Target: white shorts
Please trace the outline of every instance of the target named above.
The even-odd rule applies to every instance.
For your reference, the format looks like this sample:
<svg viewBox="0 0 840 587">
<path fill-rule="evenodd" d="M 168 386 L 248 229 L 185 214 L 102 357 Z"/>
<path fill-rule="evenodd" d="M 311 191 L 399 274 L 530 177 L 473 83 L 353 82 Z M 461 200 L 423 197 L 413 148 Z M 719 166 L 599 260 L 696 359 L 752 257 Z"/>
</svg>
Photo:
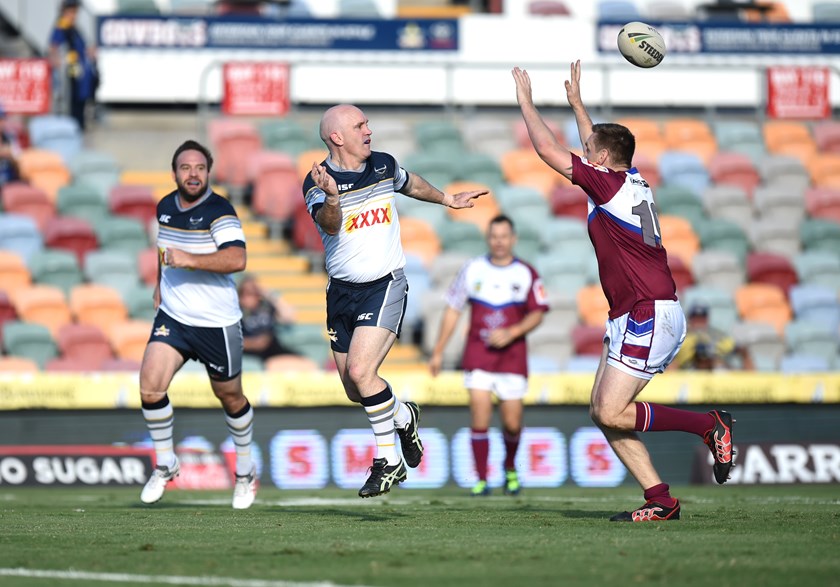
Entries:
<svg viewBox="0 0 840 587">
<path fill-rule="evenodd" d="M 522 375 L 509 373 L 495 373 L 478 369 L 465 372 L 464 379 L 465 388 L 473 390 L 487 390 L 494 394 L 500 401 L 513 400 L 521 400 L 526 395 L 528 388 L 528 382 L 526 377 Z"/>
<path fill-rule="evenodd" d="M 676 356 L 686 336 L 686 320 L 679 302 L 668 300 L 656 300 L 653 306 L 635 308 L 629 312 L 615 319 L 607 321 L 605 339 L 609 339 L 609 353 L 606 363 L 633 376 L 643 379 L 651 379 L 656 373 L 662 373 Z"/>
</svg>

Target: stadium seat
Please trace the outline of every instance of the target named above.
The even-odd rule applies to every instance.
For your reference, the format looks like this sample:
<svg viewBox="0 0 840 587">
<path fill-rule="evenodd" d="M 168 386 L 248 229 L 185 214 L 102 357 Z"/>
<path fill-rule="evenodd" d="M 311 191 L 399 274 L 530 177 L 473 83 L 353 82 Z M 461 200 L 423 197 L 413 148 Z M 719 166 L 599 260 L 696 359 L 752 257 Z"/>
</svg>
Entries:
<svg viewBox="0 0 840 587">
<path fill-rule="evenodd" d="M 34 253 L 42 249 L 44 245 L 42 235 L 33 219 L 28 216 L 3 212 L 0 216 L 0 249 L 17 252 L 27 263 Z"/>
<path fill-rule="evenodd" d="M 596 9 L 598 20 L 603 20 L 624 23 L 634 21 L 640 21 L 642 17 L 635 3 L 629 0 L 597 0 Z"/>
<path fill-rule="evenodd" d="M 817 151 L 817 146 L 806 123 L 797 121 L 785 120 L 769 120 L 764 123 L 763 130 L 767 151 L 772 154 L 781 155 L 787 155 L 795 157 L 804 162 L 815 155 Z"/>
<path fill-rule="evenodd" d="M 688 287 L 681 299 L 684 310 L 688 310 L 695 305 L 706 305 L 709 309 L 710 324 L 714 327 L 725 332 L 730 332 L 733 326 L 738 321 L 738 314 L 733 295 L 723 289 L 701 285 L 696 285 Z"/>
<path fill-rule="evenodd" d="M 767 186 L 772 185 L 786 186 L 795 191 L 802 192 L 810 186 L 811 181 L 809 172 L 800 159 L 792 156 L 775 154 L 765 157 L 758 163 L 763 185 Z"/>
<path fill-rule="evenodd" d="M 766 283 L 778 286 L 784 291 L 785 295 L 789 296 L 790 289 L 798 283 L 798 276 L 795 268 L 789 257 L 772 253 L 754 252 L 749 254 L 746 260 L 746 268 L 748 281 L 752 283 Z"/>
<path fill-rule="evenodd" d="M 549 252 L 566 254 L 570 251 L 580 252 L 584 250 L 593 251 L 587 230 L 587 226 L 585 222 L 574 218 L 562 217 L 549 218 L 542 224 L 542 245 Z"/>
<path fill-rule="evenodd" d="M 259 123 L 257 127 L 264 149 L 275 152 L 280 152 L 295 157 L 300 153 L 321 146 L 314 143 L 312 135 L 292 117 L 272 119 Z"/>
<path fill-rule="evenodd" d="M 416 144 L 425 152 L 451 153 L 466 152 L 467 149 L 459 128 L 453 123 L 446 120 L 423 120 L 415 123 L 413 128 Z"/>
<path fill-rule="evenodd" d="M 744 265 L 733 252 L 725 250 L 702 250 L 693 258 L 692 270 L 697 285 L 708 287 L 715 287 L 734 295 L 735 290 L 745 283 L 745 276 Z"/>
<path fill-rule="evenodd" d="M 840 224 L 840 188 L 813 187 L 806 190 L 804 194 L 805 206 L 807 214 L 813 218 L 828 220 Z"/>
<path fill-rule="evenodd" d="M 757 371 L 773 371 L 777 369 L 779 362 L 785 351 L 785 342 L 782 334 L 770 323 L 759 321 L 746 321 L 737 323 L 732 326 L 731 333 L 738 347 L 745 348 L 751 357 Z"/>
<path fill-rule="evenodd" d="M 742 188 L 750 199 L 754 191 L 761 181 L 761 177 L 752 159 L 747 155 L 737 152 L 727 151 L 714 154 L 710 159 L 708 165 L 711 181 L 718 185 L 734 185 Z"/>
<path fill-rule="evenodd" d="M 789 298 L 793 313 L 796 320 L 802 322 L 819 322 L 827 325 L 835 331 L 840 327 L 840 303 L 837 290 L 818 284 L 809 284 L 797 284 L 790 289 Z"/>
<path fill-rule="evenodd" d="M 745 262 L 746 256 L 750 248 L 750 242 L 744 230 L 737 224 L 726 220 L 719 219 L 704 222 L 697 230 L 703 250 L 722 250 L 731 252 L 736 255 L 740 262 Z"/>
<path fill-rule="evenodd" d="M 91 357 L 76 357 L 72 358 L 60 357 L 49 360 L 46 364 L 43 371 L 57 373 L 95 373 L 99 371 L 102 361 Z"/>
<path fill-rule="evenodd" d="M 817 250 L 807 250 L 793 258 L 793 262 L 798 274 L 800 283 L 805 284 L 822 285 L 840 292 L 840 256 L 837 251 L 815 249 Z"/>
<path fill-rule="evenodd" d="M 486 185 L 494 190 L 504 184 L 504 177 L 500 166 L 496 159 L 482 153 L 466 153 L 461 158 L 456 175 L 458 180 L 468 182 L 472 182 Z"/>
<path fill-rule="evenodd" d="M 604 345 L 603 341 L 605 333 L 605 328 L 603 324 L 599 326 L 578 325 L 572 330 L 571 335 L 573 343 L 574 355 L 581 355 L 600 356 Z"/>
<path fill-rule="evenodd" d="M 120 184 L 145 186 L 151 188 L 155 196 L 156 200 L 160 200 L 175 189 L 171 170 L 167 171 L 156 171 L 134 169 L 130 169 L 122 172 L 119 179 Z"/>
<path fill-rule="evenodd" d="M 94 284 L 84 284 L 74 288 L 70 295 L 70 308 L 77 323 L 95 325 L 107 334 L 111 326 L 126 321 L 128 317 L 127 309 L 118 291 L 110 287 Z"/>
<path fill-rule="evenodd" d="M 830 153 L 826 154 L 818 154 L 806 161 L 806 166 L 809 171 L 813 185 L 819 187 L 823 187 L 840 188 L 840 153 Z"/>
<path fill-rule="evenodd" d="M 745 321 L 767 322 L 774 326 L 779 333 L 783 333 L 785 327 L 792 317 L 791 311 L 783 290 L 779 286 L 761 283 L 748 283 L 735 290 L 735 299 L 740 317 Z"/>
<path fill-rule="evenodd" d="M 113 251 L 125 251 L 135 255 L 150 246 L 150 241 L 143 223 L 134 218 L 128 217 L 114 216 L 107 222 L 94 225 L 96 236 L 101 248 Z"/>
<path fill-rule="evenodd" d="M 54 336 L 62 326 L 71 322 L 72 318 L 65 294 L 60 288 L 47 285 L 35 285 L 27 288 L 15 290 L 10 296 L 14 304 L 20 320 L 27 322 L 40 324 L 48 328 Z"/>
<path fill-rule="evenodd" d="M 156 286 L 158 277 L 158 259 L 159 253 L 156 247 L 145 249 L 138 253 L 137 260 L 138 271 L 142 282 L 148 286 Z M 251 252 L 249 247 L 249 253 Z"/>
<path fill-rule="evenodd" d="M 662 245 L 667 251 L 669 256 L 679 256 L 686 266 L 690 267 L 694 256 L 700 249 L 700 240 L 689 221 L 677 216 L 659 215 L 659 223 Z"/>
<path fill-rule="evenodd" d="M 493 189 L 493 193 L 499 205 L 506 214 L 518 208 L 538 208 L 542 210 L 540 217 L 541 223 L 552 214 L 549 208 L 549 203 L 539 190 L 526 186 L 519 186 L 504 184 Z"/>
<path fill-rule="evenodd" d="M 681 151 L 696 154 L 705 164 L 718 150 L 718 146 L 710 127 L 704 120 L 692 118 L 676 117 L 665 120 L 662 124 L 663 135 L 667 148 L 672 151 Z"/>
<path fill-rule="evenodd" d="M 144 226 L 148 226 L 157 219 L 157 201 L 151 188 L 144 186 L 117 184 L 110 189 L 108 197 L 108 203 L 111 213 L 115 215 L 128 217 L 138 220 Z"/>
<path fill-rule="evenodd" d="M 578 305 L 578 310 L 583 324 L 591 326 L 599 326 L 604 327 L 608 318 L 609 306 L 600 284 L 592 284 L 583 287 L 579 290 L 576 297 Z"/>
<path fill-rule="evenodd" d="M 645 153 L 638 152 L 634 155 L 633 162 L 633 166 L 646 181 L 653 190 L 657 190 L 662 182 L 659 170 L 658 162 L 657 158 L 651 156 Z"/>
<path fill-rule="evenodd" d="M 681 257 L 675 255 L 672 256 L 668 255 L 668 264 L 677 289 L 678 294 L 686 288 L 694 284 L 694 279 L 691 268 L 685 264 Z M 696 263 L 697 255 L 693 256 L 693 263 Z"/>
<path fill-rule="evenodd" d="M 532 143 L 528 129 L 523 119 L 519 118 L 513 122 L 512 130 L 514 139 L 516 144 L 514 148 L 523 149 L 528 149 L 533 150 Z M 552 120 L 545 120 L 546 125 L 552 132 L 559 143 L 564 145 L 568 144 L 568 140 L 562 127 L 558 125 Z M 508 125 L 508 133 L 511 129 Z M 578 135 L 576 129 L 574 135 Z"/>
<path fill-rule="evenodd" d="M 323 253 L 324 249 L 323 242 L 314 222 L 306 208 L 300 208 L 295 212 L 292 223 L 292 240 L 295 247 L 300 250 L 316 253 Z"/>
<path fill-rule="evenodd" d="M 278 335 L 283 343 L 303 356 L 308 358 L 318 365 L 322 365 L 328 356 L 330 347 L 325 328 L 323 324 L 306 324 L 298 322 L 292 325 L 283 326 L 281 331 Z"/>
<path fill-rule="evenodd" d="M 467 222 L 475 224 L 485 234 L 490 221 L 502 212 L 489 186 L 482 184 L 471 182 L 458 181 L 444 186 L 443 192 L 452 194 L 469 191 L 486 190 L 490 192 L 473 200 L 474 206 L 470 208 L 461 209 L 445 208 L 452 220 L 460 222 Z"/>
<path fill-rule="evenodd" d="M 775 253 L 792 258 L 801 251 L 800 224 L 796 217 L 787 218 L 782 216 L 776 216 L 767 218 L 761 218 L 754 224 L 750 232 L 752 246 L 755 251 Z"/>
<path fill-rule="evenodd" d="M 463 120 L 463 134 L 467 143 L 476 152 L 488 155 L 498 162 L 505 153 L 516 148 L 517 144 L 512 132 L 512 124 L 508 121 L 493 117 L 471 117 Z M 378 145 L 381 139 L 380 123 L 377 123 L 375 139 Z"/>
<path fill-rule="evenodd" d="M 546 195 L 550 194 L 555 185 L 571 185 L 569 181 L 551 168 L 542 160 L 533 147 L 516 149 L 505 154 L 501 160 L 501 168 L 506 181 L 511 184 L 531 186 L 536 188 L 542 193 Z"/>
<path fill-rule="evenodd" d="M 99 367 L 99 371 L 104 372 L 131 372 L 135 373 L 139 372 L 141 365 L 141 361 L 126 359 L 116 359 L 104 360 Z"/>
<path fill-rule="evenodd" d="M 532 331 L 528 336 L 528 344 L 529 354 L 535 356 L 543 356 L 552 358 L 563 368 L 569 361 L 573 354 L 573 346 L 569 331 L 562 331 L 554 329 L 544 323 Z"/>
<path fill-rule="evenodd" d="M 105 195 L 99 192 L 98 188 L 85 184 L 72 183 L 59 189 L 57 196 L 57 210 L 61 216 L 82 218 L 94 223 L 109 217 L 110 215 Z"/>
<path fill-rule="evenodd" d="M 422 151 L 413 154 L 406 158 L 404 165 L 405 169 L 421 176 L 435 186 L 445 186 L 455 181 L 459 173 L 457 160 L 445 154 L 428 151 Z"/>
<path fill-rule="evenodd" d="M 780 373 L 787 374 L 818 373 L 826 372 L 831 370 L 831 365 L 830 361 L 822 357 L 798 354 L 789 354 L 782 357 L 779 366 Z"/>
<path fill-rule="evenodd" d="M 800 225 L 800 231 L 803 249 L 807 251 L 818 250 L 824 250 L 834 252 L 840 251 L 840 224 L 830 221 L 818 219 L 807 219 Z"/>
<path fill-rule="evenodd" d="M 840 153 L 840 121 L 827 119 L 813 123 L 813 133 L 815 142 L 820 153 Z"/>
<path fill-rule="evenodd" d="M 14 373 L 37 373 L 39 370 L 39 364 L 34 360 L 26 357 L 10 356 L 0 356 L 0 373 L 5 373 L 9 374 Z"/>
<path fill-rule="evenodd" d="M 290 355 L 278 355 L 267 359 L 264 363 L 264 369 L 266 372 L 281 373 L 310 373 L 320 371 L 320 367 L 318 363 L 312 359 L 306 356 Z"/>
<path fill-rule="evenodd" d="M 544 316 L 539 328 L 547 329 L 564 335 L 569 337 L 573 328 L 579 324 L 579 318 L 577 300 L 577 292 L 565 292 L 552 289 L 546 288 L 547 303 L 550 309 Z"/>
<path fill-rule="evenodd" d="M 137 264 L 137 255 L 128 251 L 104 249 L 87 252 L 82 269 L 87 282 L 95 283 L 112 287 L 123 294 L 140 286 L 140 276 Z"/>
<path fill-rule="evenodd" d="M 840 6 L 832 0 L 825 0 L 821 1 L 814 1 L 811 5 L 813 23 L 835 23 L 840 22 Z"/>
<path fill-rule="evenodd" d="M 2 186 L 2 209 L 7 213 L 29 216 L 34 220 L 42 232 L 47 222 L 55 216 L 56 212 L 54 203 L 42 189 L 23 182 L 9 182 Z"/>
<path fill-rule="evenodd" d="M 429 274 L 432 288 L 441 290 L 448 288 L 451 283 L 466 263 L 473 256 L 463 251 L 457 250 L 446 250 L 436 259 L 434 264 L 429 269 Z"/>
<path fill-rule="evenodd" d="M 588 216 L 588 197 L 581 187 L 573 185 L 561 185 L 554 186 L 548 197 L 552 211 L 555 216 L 570 217 L 585 221 Z"/>
<path fill-rule="evenodd" d="M 443 225 L 451 221 L 449 214 L 444 206 L 431 205 L 425 202 L 401 195 L 396 198 L 397 208 L 400 219 L 407 217 L 423 220 L 432 226 L 435 230 L 439 232 L 443 229 Z"/>
<path fill-rule="evenodd" d="M 311 268 L 311 262 L 307 257 L 298 255 L 272 255 L 268 256 L 251 256 L 248 260 L 248 271 L 259 274 L 261 276 L 267 274 L 284 274 L 291 275 L 308 273 Z"/>
<path fill-rule="evenodd" d="M 139 320 L 128 320 L 112 324 L 108 330 L 107 335 L 115 352 L 116 358 L 140 361 L 142 361 L 146 346 L 151 334 L 153 324 L 151 321 Z"/>
<path fill-rule="evenodd" d="M 703 208 L 703 201 L 687 187 L 672 184 L 662 186 L 654 192 L 654 197 L 656 204 L 658 215 L 676 216 L 684 218 L 694 225 L 698 219 L 703 219 L 706 215 Z"/>
<path fill-rule="evenodd" d="M 725 120 L 718 120 L 713 123 L 713 131 L 717 142 L 725 151 L 741 153 L 748 156 L 754 164 L 764 157 L 766 152 L 762 130 L 758 123 L 749 121 Z"/>
<path fill-rule="evenodd" d="M 570 294 L 575 294 L 588 283 L 587 271 L 588 263 L 587 259 L 578 255 L 561 255 L 554 252 L 537 255 L 533 261 L 535 268 L 542 278 L 547 290 L 555 292 L 566 292 Z"/>
<path fill-rule="evenodd" d="M 14 320 L 18 320 L 18 316 L 14 306 L 6 290 L 0 289 L 0 328 L 4 322 Z M 2 348 L 2 336 L 0 336 L 0 348 Z M 0 329 L 0 335 L 2 332 Z"/>
<path fill-rule="evenodd" d="M 87 186 L 93 189 L 104 199 L 112 187 L 118 183 L 120 178 L 120 168 L 114 157 L 109 153 L 87 150 L 81 150 L 70 160 L 69 167 L 75 184 Z"/>
<path fill-rule="evenodd" d="M 56 337 L 57 346 L 61 357 L 70 360 L 92 360 L 98 364 L 107 359 L 113 358 L 113 351 L 109 341 L 102 330 L 94 325 L 70 323 L 59 328 Z"/>
<path fill-rule="evenodd" d="M 754 193 L 754 206 L 760 218 L 783 218 L 789 220 L 801 221 L 805 215 L 804 191 L 784 185 L 772 185 L 757 187 Z"/>
<path fill-rule="evenodd" d="M 678 21 L 682 22 L 691 21 L 697 17 L 686 7 L 684 3 L 674 0 L 654 0 L 646 2 L 646 16 L 652 20 L 667 21 Z"/>
<path fill-rule="evenodd" d="M 749 231 L 754 221 L 754 209 L 747 193 L 739 185 L 712 185 L 705 190 L 702 196 L 703 205 L 710 220 L 725 220 L 737 224 L 744 232 Z"/>
<path fill-rule="evenodd" d="M 311 173 L 312 165 L 316 163 L 319 164 L 325 160 L 329 153 L 325 148 L 321 148 L 304 151 L 297 156 L 296 161 L 298 172 L 298 177 L 301 178 L 301 183 L 303 183 L 303 179 Z M 436 185 L 445 185 L 443 184 L 433 184 Z"/>
<path fill-rule="evenodd" d="M 21 152 L 18 158 L 18 162 L 22 179 L 43 190 L 54 203 L 57 198 L 58 189 L 69 184 L 71 177 L 70 172 L 58 153 L 33 148 Z"/>
<path fill-rule="evenodd" d="M 439 235 L 441 239 L 441 243 L 444 251 L 457 250 L 473 256 L 478 256 L 486 253 L 486 242 L 485 233 L 475 224 L 470 222 L 452 221 L 444 226 L 443 232 Z"/>
<path fill-rule="evenodd" d="M 21 289 L 26 289 L 30 287 L 32 282 L 32 276 L 30 270 L 22 256 L 18 253 L 14 251 L 0 249 L 0 288 L 10 294 Z"/>
<path fill-rule="evenodd" d="M 215 149 L 214 154 L 215 160 L 212 173 L 215 180 L 233 189 L 243 189 L 253 180 L 249 175 L 251 170 L 250 159 L 262 150 L 262 142 L 259 134 L 254 126 L 250 126 L 229 129 L 219 135 L 214 142 Z"/>
<path fill-rule="evenodd" d="M 695 154 L 687 152 L 670 150 L 662 153 L 659 158 L 660 174 L 664 185 L 677 185 L 686 187 L 699 197 L 709 185 L 710 181 L 709 176 L 702 159 Z"/>
<path fill-rule="evenodd" d="M 295 211 L 305 207 L 305 201 L 301 194 L 302 179 L 298 176 L 296 163 L 289 157 L 281 153 L 261 152 L 255 156 L 253 163 L 253 177 L 252 208 L 255 213 L 279 224 L 276 226 L 281 227 L 292 218 Z"/>
<path fill-rule="evenodd" d="M 641 117 L 624 117 L 616 120 L 615 122 L 628 128 L 634 136 L 636 143 L 636 157 L 641 156 L 645 156 L 655 163 L 658 163 L 658 158 L 668 147 L 658 122 L 652 119 Z"/>
<path fill-rule="evenodd" d="M 86 219 L 70 217 L 56 217 L 47 224 L 44 231 L 45 244 L 50 248 L 70 251 L 76 255 L 80 266 L 84 264 L 84 258 L 88 251 L 97 249 L 99 245 L 96 235 L 90 223 Z"/>
<path fill-rule="evenodd" d="M 51 114 L 33 116 L 29 121 L 29 135 L 32 148 L 52 151 L 58 153 L 66 164 L 70 161 L 82 150 L 82 134 L 77 121 L 69 115 Z"/>
<path fill-rule="evenodd" d="M 402 241 L 404 250 L 406 254 L 412 254 L 417 256 L 422 260 L 426 267 L 430 267 L 441 251 L 441 242 L 433 226 L 421 219 L 409 217 L 404 217 L 399 220 Z"/>
<path fill-rule="evenodd" d="M 820 321 L 800 321 L 796 320 L 787 324 L 785 328 L 785 339 L 789 353 L 820 357 L 831 363 L 836 359 L 840 345 L 840 339 L 836 327 Z"/>
<path fill-rule="evenodd" d="M 3 343 L 8 355 L 27 358 L 37 363 L 39 368 L 43 368 L 47 362 L 57 356 L 57 348 L 48 328 L 40 324 L 17 321 L 8 321 L 3 324 Z"/>
</svg>

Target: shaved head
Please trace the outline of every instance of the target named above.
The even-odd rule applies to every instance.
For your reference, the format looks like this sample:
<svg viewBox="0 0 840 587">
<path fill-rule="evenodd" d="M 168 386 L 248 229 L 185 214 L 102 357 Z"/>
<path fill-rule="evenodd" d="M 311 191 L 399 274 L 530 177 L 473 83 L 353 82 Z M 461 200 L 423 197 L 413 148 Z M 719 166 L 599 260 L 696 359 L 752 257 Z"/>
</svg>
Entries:
<svg viewBox="0 0 840 587">
<path fill-rule="evenodd" d="M 319 133 L 321 138 L 329 148 L 330 144 L 330 136 L 335 132 L 342 134 L 347 125 L 349 120 L 360 117 L 364 118 L 364 115 L 358 107 L 350 104 L 340 104 L 330 108 L 324 113 L 320 122 Z"/>
</svg>

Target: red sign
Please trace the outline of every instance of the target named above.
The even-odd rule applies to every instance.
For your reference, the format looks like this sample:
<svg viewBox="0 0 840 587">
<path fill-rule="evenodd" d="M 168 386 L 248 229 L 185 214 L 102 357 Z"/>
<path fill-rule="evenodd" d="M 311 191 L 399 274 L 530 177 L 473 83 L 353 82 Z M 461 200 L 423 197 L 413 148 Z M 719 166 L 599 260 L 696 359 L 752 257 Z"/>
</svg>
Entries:
<svg viewBox="0 0 840 587">
<path fill-rule="evenodd" d="M 225 114 L 236 115 L 285 115 L 289 109 L 289 67 L 287 63 L 265 62 L 231 62 L 223 65 L 223 82 L 224 86 L 222 110 Z"/>
<path fill-rule="evenodd" d="M 826 118 L 830 116 L 831 110 L 829 95 L 830 72 L 828 67 L 792 67 L 771 67 L 767 69 L 768 96 L 767 115 L 773 118 Z"/>
<path fill-rule="evenodd" d="M 7 113 L 20 114 L 43 114 L 51 111 L 51 71 L 49 63 L 46 59 L 0 59 L 0 103 Z"/>
</svg>

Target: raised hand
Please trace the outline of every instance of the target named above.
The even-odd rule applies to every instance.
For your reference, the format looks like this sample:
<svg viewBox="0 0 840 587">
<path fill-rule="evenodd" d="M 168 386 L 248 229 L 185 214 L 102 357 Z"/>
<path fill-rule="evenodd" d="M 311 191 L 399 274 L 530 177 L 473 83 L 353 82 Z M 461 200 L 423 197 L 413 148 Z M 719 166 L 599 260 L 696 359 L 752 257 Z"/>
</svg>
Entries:
<svg viewBox="0 0 840 587">
<path fill-rule="evenodd" d="M 570 63 L 570 80 L 565 80 L 565 86 L 567 94 L 567 99 L 571 107 L 582 106 L 582 100 L 580 94 L 580 87 L 581 67 L 580 60 Z"/>
<path fill-rule="evenodd" d="M 523 70 L 518 67 L 514 67 L 512 72 L 516 85 L 517 100 L 520 105 L 527 104 L 533 103 L 531 82 L 530 78 L 526 70 Z"/>
<path fill-rule="evenodd" d="M 313 163 L 312 169 L 310 174 L 317 187 L 324 191 L 327 196 L 338 196 L 338 189 L 334 178 L 329 174 L 324 166 Z"/>
</svg>

